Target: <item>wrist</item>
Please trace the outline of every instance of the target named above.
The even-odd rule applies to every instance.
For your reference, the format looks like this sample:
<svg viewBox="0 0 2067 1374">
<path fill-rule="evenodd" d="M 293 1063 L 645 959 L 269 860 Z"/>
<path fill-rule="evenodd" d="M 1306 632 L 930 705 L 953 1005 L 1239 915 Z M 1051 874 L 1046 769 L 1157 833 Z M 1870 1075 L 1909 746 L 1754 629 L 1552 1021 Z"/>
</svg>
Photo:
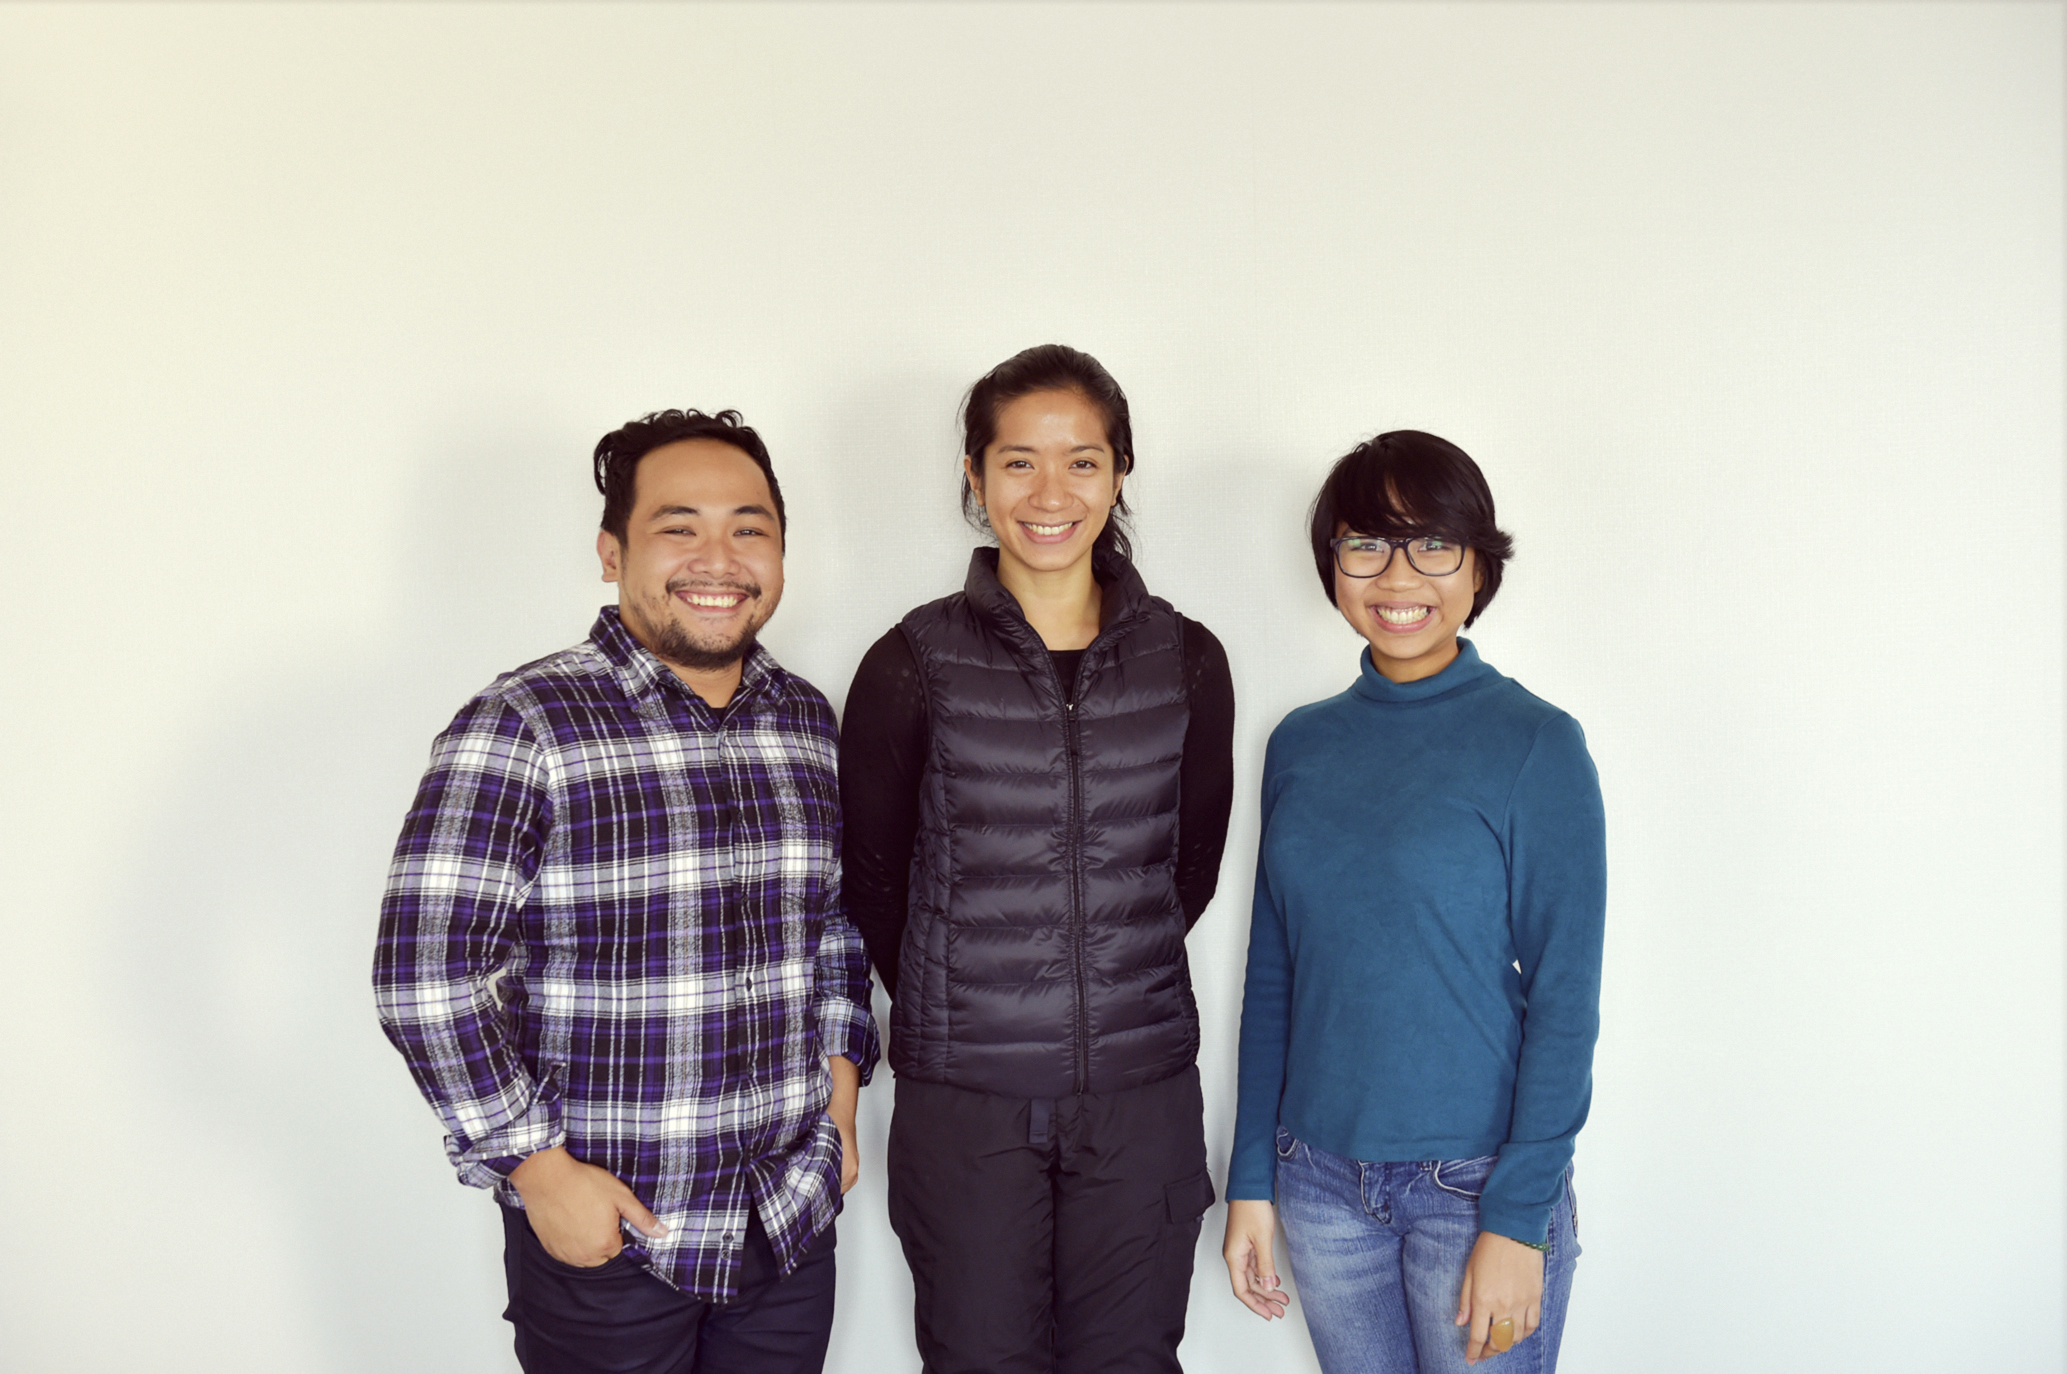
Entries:
<svg viewBox="0 0 2067 1374">
<path fill-rule="evenodd" d="M 575 1162 L 564 1147 L 551 1147 L 523 1157 L 507 1176 L 521 1196 L 527 1188 L 533 1188 L 560 1175 Z"/>
<path fill-rule="evenodd" d="M 1482 1231 L 1481 1236 L 1492 1237 L 1547 1255 L 1549 1247 L 1547 1241 L 1527 1241 L 1495 1231 Z"/>
</svg>

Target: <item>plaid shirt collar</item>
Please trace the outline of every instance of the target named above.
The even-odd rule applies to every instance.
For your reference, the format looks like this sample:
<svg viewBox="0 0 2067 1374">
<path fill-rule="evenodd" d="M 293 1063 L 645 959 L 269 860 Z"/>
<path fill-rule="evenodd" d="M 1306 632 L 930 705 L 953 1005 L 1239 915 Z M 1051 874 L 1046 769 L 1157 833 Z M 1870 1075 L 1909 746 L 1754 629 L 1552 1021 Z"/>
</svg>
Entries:
<svg viewBox="0 0 2067 1374">
<path fill-rule="evenodd" d="M 720 715 L 624 626 L 618 606 L 602 606 L 589 634 L 589 642 L 609 661 L 612 676 L 642 716 L 665 712 L 665 706 L 659 694 L 669 690 L 715 719 Z M 766 648 L 755 641 L 743 659 L 741 681 L 724 710 L 726 714 L 765 691 L 778 691 L 787 675 Z"/>
</svg>

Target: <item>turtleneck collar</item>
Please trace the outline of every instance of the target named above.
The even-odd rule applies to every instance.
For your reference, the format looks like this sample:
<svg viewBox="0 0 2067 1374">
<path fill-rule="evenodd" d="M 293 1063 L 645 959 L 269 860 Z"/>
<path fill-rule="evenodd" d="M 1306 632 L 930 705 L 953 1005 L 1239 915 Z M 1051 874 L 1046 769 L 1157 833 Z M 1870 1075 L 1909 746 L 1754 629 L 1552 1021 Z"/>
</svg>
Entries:
<svg viewBox="0 0 2067 1374">
<path fill-rule="evenodd" d="M 1428 677 L 1407 683 L 1397 683 L 1385 677 L 1374 666 L 1368 645 L 1360 657 L 1360 674 L 1352 690 L 1365 699 L 1382 704 L 1409 704 L 1428 701 L 1480 683 L 1498 674 L 1482 660 L 1472 641 L 1459 637 L 1457 656 L 1440 671 Z"/>
</svg>

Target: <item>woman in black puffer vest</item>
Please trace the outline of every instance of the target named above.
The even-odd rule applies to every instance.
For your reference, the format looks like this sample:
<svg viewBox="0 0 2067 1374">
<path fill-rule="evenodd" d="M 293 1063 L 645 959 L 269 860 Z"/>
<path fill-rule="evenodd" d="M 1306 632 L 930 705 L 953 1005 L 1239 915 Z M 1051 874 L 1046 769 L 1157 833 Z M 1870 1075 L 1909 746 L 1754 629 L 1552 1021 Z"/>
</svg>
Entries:
<svg viewBox="0 0 2067 1374">
<path fill-rule="evenodd" d="M 898 1081 L 889 1150 L 890 1214 L 914 1276 L 918 1344 L 928 1371 L 1175 1371 L 1200 1217 L 1214 1200 L 1205 1160 L 1196 1058 L 1199 1031 L 1183 941 L 1216 886 L 1232 791 L 1233 690 L 1223 649 L 1209 632 L 1148 593 L 1129 558 L 1122 485 L 1135 460 L 1126 396 L 1095 358 L 1057 344 L 1022 351 L 977 382 L 965 402 L 964 509 L 998 541 L 973 553 L 963 592 L 917 608 L 865 655 L 847 700 L 841 745 L 846 899 L 893 1002 L 890 1060 Z"/>
</svg>

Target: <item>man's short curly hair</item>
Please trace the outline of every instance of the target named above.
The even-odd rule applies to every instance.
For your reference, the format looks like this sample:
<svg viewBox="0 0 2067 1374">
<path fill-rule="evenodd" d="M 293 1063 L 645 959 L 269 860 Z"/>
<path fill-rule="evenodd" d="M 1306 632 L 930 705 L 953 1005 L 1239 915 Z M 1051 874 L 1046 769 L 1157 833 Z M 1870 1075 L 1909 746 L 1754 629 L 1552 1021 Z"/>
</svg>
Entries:
<svg viewBox="0 0 2067 1374">
<path fill-rule="evenodd" d="M 755 430 L 745 425 L 739 411 L 728 409 L 709 414 L 693 409 L 670 409 L 651 413 L 603 436 L 594 449 L 594 482 L 604 498 L 601 527 L 624 543 L 635 501 L 637 468 L 646 454 L 658 447 L 690 439 L 707 438 L 731 445 L 748 455 L 762 470 L 769 487 L 780 530 L 786 545 L 786 510 L 766 446 Z"/>
</svg>

